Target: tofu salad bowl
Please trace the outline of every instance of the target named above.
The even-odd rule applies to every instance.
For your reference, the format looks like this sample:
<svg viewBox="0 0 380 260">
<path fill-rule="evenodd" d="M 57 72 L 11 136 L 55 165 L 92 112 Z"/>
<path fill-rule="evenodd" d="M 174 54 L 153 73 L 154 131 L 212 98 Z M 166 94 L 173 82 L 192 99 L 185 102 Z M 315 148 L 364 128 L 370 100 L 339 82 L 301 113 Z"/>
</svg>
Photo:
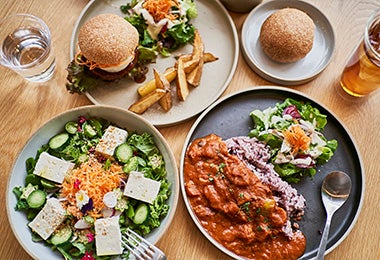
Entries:
<svg viewBox="0 0 380 260">
<path fill-rule="evenodd" d="M 57 116 L 47 122 L 31 137 L 15 160 L 12 171 L 9 176 L 7 190 L 7 214 L 12 229 L 17 239 L 30 256 L 36 259 L 129 259 L 129 252 L 122 245 L 122 233 L 129 228 L 144 236 L 149 242 L 156 243 L 164 234 L 174 217 L 179 195 L 179 186 L 178 171 L 173 153 L 166 141 L 157 129 L 146 120 L 126 110 L 110 106 L 92 105 L 72 109 Z"/>
</svg>

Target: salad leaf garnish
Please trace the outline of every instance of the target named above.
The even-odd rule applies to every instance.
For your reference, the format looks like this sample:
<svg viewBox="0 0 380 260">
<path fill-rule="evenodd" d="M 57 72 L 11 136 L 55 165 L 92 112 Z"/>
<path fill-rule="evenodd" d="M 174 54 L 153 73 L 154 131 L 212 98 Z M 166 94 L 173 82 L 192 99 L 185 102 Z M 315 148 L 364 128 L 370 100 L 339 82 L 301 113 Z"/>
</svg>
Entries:
<svg viewBox="0 0 380 260">
<path fill-rule="evenodd" d="M 250 131 L 249 136 L 254 137 L 268 145 L 271 149 L 271 161 L 274 165 L 275 171 L 285 180 L 289 182 L 297 182 L 304 176 L 313 177 L 316 173 L 316 165 L 320 165 L 326 163 L 330 160 L 337 148 L 338 144 L 336 140 L 327 140 L 322 132 L 327 123 L 327 116 L 323 114 L 309 103 L 300 102 L 290 98 L 286 98 L 283 103 L 277 103 L 275 107 L 270 107 L 264 110 L 254 110 L 249 114 L 254 124 L 254 128 Z"/>
<path fill-rule="evenodd" d="M 67 78 L 66 88 L 71 94 L 75 93 L 80 94 L 90 91 L 96 88 L 99 82 L 99 80 L 94 77 L 89 75 L 86 71 L 87 67 L 83 65 L 80 65 L 73 60 L 74 61 L 71 61 L 67 68 L 68 73 Z"/>
</svg>

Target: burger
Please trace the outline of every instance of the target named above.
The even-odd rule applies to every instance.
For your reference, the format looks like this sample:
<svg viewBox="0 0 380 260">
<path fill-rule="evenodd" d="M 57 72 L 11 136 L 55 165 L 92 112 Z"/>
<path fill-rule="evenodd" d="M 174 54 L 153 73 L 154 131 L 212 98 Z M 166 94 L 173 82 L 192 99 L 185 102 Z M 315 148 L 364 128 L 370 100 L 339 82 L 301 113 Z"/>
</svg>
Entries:
<svg viewBox="0 0 380 260">
<path fill-rule="evenodd" d="M 139 66 L 139 53 L 138 49 L 139 39 L 139 34 L 136 28 L 123 18 L 114 14 L 101 14 L 90 19 L 80 28 L 78 36 L 78 45 L 79 49 L 73 60 L 67 68 L 68 74 L 66 87 L 72 93 L 82 93 L 96 87 L 100 80 L 107 81 L 113 81 L 128 76 L 136 80 L 138 75 L 134 69 Z M 141 69 L 136 70 L 141 72 Z"/>
</svg>

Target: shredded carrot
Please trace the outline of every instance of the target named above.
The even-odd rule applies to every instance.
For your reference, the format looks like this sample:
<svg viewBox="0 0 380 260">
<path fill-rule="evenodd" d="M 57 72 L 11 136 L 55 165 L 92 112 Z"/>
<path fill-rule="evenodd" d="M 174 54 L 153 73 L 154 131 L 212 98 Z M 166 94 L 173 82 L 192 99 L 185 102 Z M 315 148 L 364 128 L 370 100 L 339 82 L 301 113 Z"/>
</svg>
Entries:
<svg viewBox="0 0 380 260">
<path fill-rule="evenodd" d="M 171 20 L 175 20 L 178 16 L 174 14 L 171 14 L 170 11 L 172 7 L 178 7 L 179 9 L 179 3 L 175 0 L 146 0 L 143 4 L 143 8 L 144 8 L 152 15 L 153 19 L 157 22 L 165 18 L 167 18 Z"/>
<path fill-rule="evenodd" d="M 83 214 L 76 205 L 76 193 L 81 190 L 85 191 L 89 198 L 93 199 L 93 209 L 85 213 L 93 217 L 97 218 L 101 216 L 101 211 L 105 206 L 103 200 L 104 195 L 118 187 L 119 187 L 123 173 L 121 167 L 113 163 L 108 170 L 104 170 L 104 165 L 96 160 L 95 158 L 90 158 L 89 160 L 70 172 L 70 177 L 65 179 L 62 185 L 61 192 L 61 196 L 68 199 L 62 203 L 72 215 L 78 218 L 83 217 Z"/>
<path fill-rule="evenodd" d="M 292 154 L 294 154 L 301 150 L 305 151 L 309 148 L 311 140 L 302 129 L 299 125 L 292 125 L 289 129 L 284 131 L 283 134 L 285 139 L 290 145 L 292 149 Z"/>
<path fill-rule="evenodd" d="M 83 53 L 79 51 L 75 56 L 75 62 L 79 65 L 83 65 L 89 67 L 90 70 L 92 70 L 99 67 L 109 67 L 114 65 L 98 64 L 93 61 L 91 61 L 87 59 L 84 62 L 81 58 L 82 54 Z"/>
</svg>

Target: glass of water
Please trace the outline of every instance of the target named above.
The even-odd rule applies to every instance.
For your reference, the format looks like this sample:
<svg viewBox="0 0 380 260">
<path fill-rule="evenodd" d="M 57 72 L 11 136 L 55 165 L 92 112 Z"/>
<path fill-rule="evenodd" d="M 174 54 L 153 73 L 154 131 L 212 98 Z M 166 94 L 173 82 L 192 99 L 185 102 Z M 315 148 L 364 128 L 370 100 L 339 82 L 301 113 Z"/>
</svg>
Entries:
<svg viewBox="0 0 380 260">
<path fill-rule="evenodd" d="M 55 59 L 52 48 L 50 31 L 47 25 L 39 18 L 29 14 L 14 14 L 0 20 L 0 64 L 9 68 L 10 68 L 31 82 L 44 82 L 52 78 L 55 68 Z"/>
</svg>

